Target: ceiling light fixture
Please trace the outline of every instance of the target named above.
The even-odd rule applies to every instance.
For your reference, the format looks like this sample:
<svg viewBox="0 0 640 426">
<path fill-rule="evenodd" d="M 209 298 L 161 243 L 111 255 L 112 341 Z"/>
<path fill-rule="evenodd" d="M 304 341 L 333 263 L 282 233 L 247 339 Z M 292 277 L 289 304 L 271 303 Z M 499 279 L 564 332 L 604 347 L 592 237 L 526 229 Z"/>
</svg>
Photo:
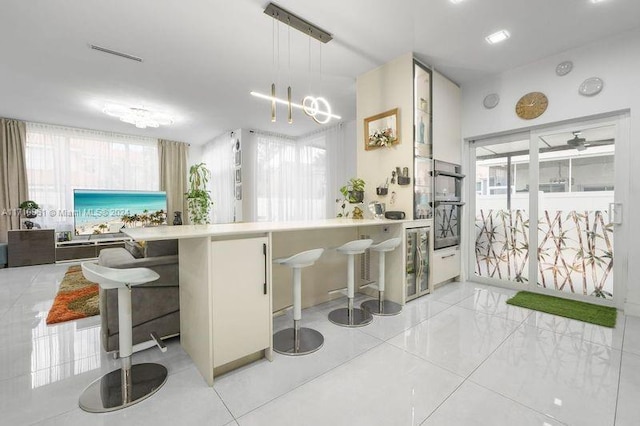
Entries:
<svg viewBox="0 0 640 426">
<path fill-rule="evenodd" d="M 308 96 L 304 98 L 303 104 L 299 104 L 291 101 L 291 108 L 301 109 L 307 113 L 307 115 L 314 117 L 319 115 L 325 117 L 332 118 L 340 120 L 342 117 L 332 113 L 330 106 L 326 100 L 323 97 L 315 98 Z M 289 101 L 287 100 L 263 94 L 258 92 L 253 91 L 249 93 L 255 97 L 267 100 L 277 104 L 288 105 Z M 320 109 L 321 103 L 326 109 Z M 328 120 L 324 123 L 320 122 L 320 124 L 325 124 Z"/>
<path fill-rule="evenodd" d="M 499 31 L 494 33 L 486 37 L 485 36 L 486 41 L 490 44 L 495 44 L 503 41 L 509 38 L 510 37 L 510 33 L 506 30 L 501 30 Z"/>
<path fill-rule="evenodd" d="M 590 0 L 591 3 L 596 4 L 601 3 L 606 1 L 608 0 Z"/>
<path fill-rule="evenodd" d="M 171 125 L 174 121 L 168 114 L 148 110 L 143 108 L 133 107 L 128 107 L 120 105 L 108 105 L 104 107 L 103 112 L 108 115 L 119 118 L 123 122 L 135 125 L 138 128 L 144 129 L 148 127 L 155 128 L 161 126 Z"/>
<path fill-rule="evenodd" d="M 272 17 L 274 23 L 274 33 L 272 43 L 272 55 L 278 75 L 273 79 L 278 81 L 280 60 L 279 43 L 279 29 L 275 28 L 276 20 L 287 24 L 287 79 L 291 81 L 290 46 L 291 48 L 290 29 L 294 28 L 325 44 L 333 38 L 331 34 L 294 14 L 270 2 L 263 12 Z M 251 95 L 271 102 L 271 121 L 276 122 L 276 104 L 282 104 L 287 105 L 287 120 L 290 125 L 293 121 L 292 114 L 292 108 L 302 109 L 304 113 L 320 124 L 327 124 L 332 118 L 341 119 L 341 117 L 332 113 L 330 105 L 326 98 L 306 95 L 301 103 L 293 103 L 292 98 L 292 90 L 289 84 L 287 88 L 287 100 L 276 97 L 276 85 L 274 81 L 271 85 L 271 96 L 254 91 L 250 92 Z M 320 80 L 321 76 L 321 52 L 320 54 Z M 276 55 L 276 44 L 277 46 L 277 58 Z"/>
<path fill-rule="evenodd" d="M 449 0 L 451 3 L 456 4 L 462 3 L 465 0 Z"/>
</svg>

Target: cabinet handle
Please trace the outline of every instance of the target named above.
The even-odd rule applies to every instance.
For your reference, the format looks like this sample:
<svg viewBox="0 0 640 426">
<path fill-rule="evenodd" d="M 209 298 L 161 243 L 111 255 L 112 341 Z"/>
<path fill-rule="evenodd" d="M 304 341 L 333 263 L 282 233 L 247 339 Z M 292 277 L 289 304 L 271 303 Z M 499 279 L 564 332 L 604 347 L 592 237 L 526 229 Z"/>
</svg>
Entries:
<svg viewBox="0 0 640 426">
<path fill-rule="evenodd" d="M 267 293 L 267 252 L 266 248 L 267 248 L 266 244 L 263 244 L 264 265 L 264 275 L 263 292 L 265 296 Z"/>
<path fill-rule="evenodd" d="M 441 259 L 443 259 L 455 256 L 456 254 L 457 253 L 453 253 L 445 256 L 441 256 Z"/>
</svg>

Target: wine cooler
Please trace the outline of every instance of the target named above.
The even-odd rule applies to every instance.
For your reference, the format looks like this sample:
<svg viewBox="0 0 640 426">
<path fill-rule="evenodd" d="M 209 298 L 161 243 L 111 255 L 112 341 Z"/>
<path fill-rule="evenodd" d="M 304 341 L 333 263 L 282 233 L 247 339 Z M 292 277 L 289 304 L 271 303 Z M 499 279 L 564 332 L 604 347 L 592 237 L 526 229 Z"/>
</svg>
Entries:
<svg viewBox="0 0 640 426">
<path fill-rule="evenodd" d="M 429 233 L 430 227 L 418 227 L 406 229 L 406 260 L 405 291 L 406 301 L 419 297 L 430 292 L 429 285 L 429 254 L 430 248 Z"/>
</svg>

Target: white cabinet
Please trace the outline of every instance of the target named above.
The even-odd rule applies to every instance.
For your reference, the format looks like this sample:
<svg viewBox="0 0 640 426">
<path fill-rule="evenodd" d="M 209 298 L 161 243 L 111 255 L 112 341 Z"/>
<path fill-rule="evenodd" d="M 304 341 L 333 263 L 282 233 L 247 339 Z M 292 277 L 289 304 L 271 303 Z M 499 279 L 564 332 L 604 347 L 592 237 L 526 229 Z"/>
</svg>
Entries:
<svg viewBox="0 0 640 426">
<path fill-rule="evenodd" d="M 271 337 L 271 325 L 269 272 L 267 259 L 268 237 L 259 237 L 221 241 L 212 241 L 211 246 L 211 275 L 213 295 L 213 331 L 214 339 L 213 350 L 214 368 L 270 347 Z"/>
<path fill-rule="evenodd" d="M 434 285 L 438 284 L 456 277 L 460 275 L 461 265 L 461 259 L 459 246 L 433 251 L 431 261 L 431 271 L 432 281 Z"/>
<path fill-rule="evenodd" d="M 434 71 L 432 80 L 433 102 L 432 114 L 433 126 L 433 158 L 439 160 L 457 164 L 461 164 L 462 141 L 461 140 L 461 88 L 439 73 Z"/>
</svg>

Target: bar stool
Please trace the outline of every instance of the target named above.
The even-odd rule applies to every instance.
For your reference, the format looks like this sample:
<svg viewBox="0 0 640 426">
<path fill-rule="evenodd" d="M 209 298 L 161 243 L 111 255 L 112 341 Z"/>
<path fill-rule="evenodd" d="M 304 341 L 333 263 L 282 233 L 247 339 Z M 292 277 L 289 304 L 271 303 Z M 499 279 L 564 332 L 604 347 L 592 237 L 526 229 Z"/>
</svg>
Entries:
<svg viewBox="0 0 640 426">
<path fill-rule="evenodd" d="M 371 246 L 374 240 L 369 239 L 361 239 L 348 242 L 336 249 L 340 253 L 344 254 L 348 256 L 348 266 L 347 295 L 347 308 L 341 308 L 331 311 L 328 316 L 329 320 L 335 324 L 348 327 L 357 327 L 364 326 L 372 322 L 373 317 L 370 313 L 359 308 L 354 308 L 353 303 L 355 288 L 355 255 L 365 253 L 365 250 Z"/>
<path fill-rule="evenodd" d="M 106 374 L 89 385 L 80 396 L 79 407 L 88 412 L 101 413 L 122 409 L 142 401 L 153 394 L 164 385 L 167 379 L 167 369 L 163 365 L 152 363 L 131 365 L 132 341 L 131 286 L 138 285 L 157 280 L 160 276 L 155 272 L 146 268 L 117 269 L 104 267 L 92 262 L 83 262 L 82 267 L 83 275 L 89 280 L 97 283 L 104 289 L 118 288 L 119 348 L 121 360 L 121 368 Z"/>
<path fill-rule="evenodd" d="M 325 249 L 322 248 L 301 252 L 287 258 L 274 259 L 274 263 L 280 264 L 292 268 L 292 275 L 293 279 L 292 290 L 293 307 L 294 327 L 281 330 L 274 334 L 273 339 L 273 347 L 276 352 L 286 355 L 305 355 L 316 351 L 321 348 L 324 342 L 324 338 L 322 334 L 316 330 L 304 327 L 300 327 L 302 305 L 301 298 L 301 269 L 313 265 L 323 253 Z"/>
<path fill-rule="evenodd" d="M 369 300 L 362 303 L 361 308 L 375 315 L 380 315 L 385 316 L 396 315 L 400 313 L 402 306 L 394 302 L 388 300 L 384 300 L 385 282 L 385 253 L 395 250 L 401 244 L 401 239 L 396 237 L 387 240 L 371 246 L 370 249 L 379 253 L 378 281 L 378 285 L 368 285 L 368 287 L 378 288 L 378 300 Z"/>
</svg>

